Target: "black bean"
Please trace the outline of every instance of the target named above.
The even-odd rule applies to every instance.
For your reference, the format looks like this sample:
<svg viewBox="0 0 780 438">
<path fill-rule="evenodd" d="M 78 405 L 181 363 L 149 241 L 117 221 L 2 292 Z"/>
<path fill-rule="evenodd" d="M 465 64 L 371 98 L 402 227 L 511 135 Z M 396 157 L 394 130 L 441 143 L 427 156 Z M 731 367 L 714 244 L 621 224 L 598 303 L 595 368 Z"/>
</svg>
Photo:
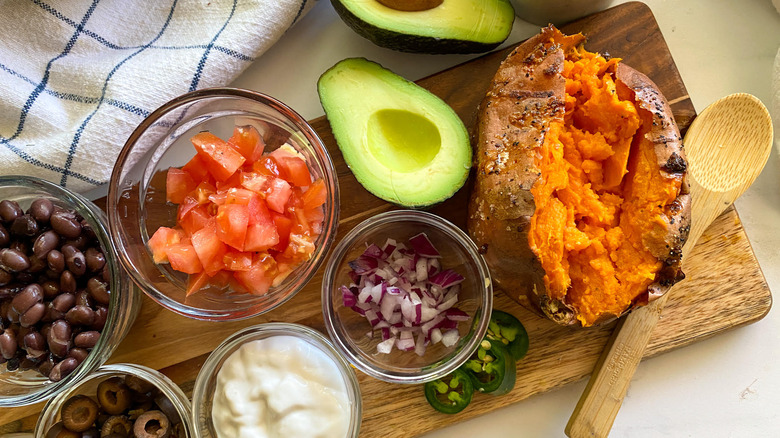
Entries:
<svg viewBox="0 0 780 438">
<path fill-rule="evenodd" d="M 16 312 L 10 304 L 10 302 L 6 302 L 9 304 L 8 306 L 3 308 L 4 312 L 3 315 L 9 322 L 14 324 L 18 324 L 20 316 L 18 312 Z"/>
<path fill-rule="evenodd" d="M 44 198 L 40 198 L 33 201 L 30 206 L 28 213 L 36 220 L 41 223 L 48 223 L 52 214 L 54 210 L 54 206 L 51 200 Z"/>
<path fill-rule="evenodd" d="M 85 305 L 76 305 L 66 313 L 65 319 L 72 325 L 90 326 L 94 323 L 96 316 L 95 312 L 89 307 Z"/>
<path fill-rule="evenodd" d="M 47 352 L 38 367 L 38 371 L 43 375 L 48 377 L 53 367 L 57 363 L 51 354 Z"/>
<path fill-rule="evenodd" d="M 39 233 L 39 226 L 36 220 L 31 216 L 26 214 L 16 218 L 11 225 L 9 230 L 12 234 L 27 237 L 33 237 Z"/>
<path fill-rule="evenodd" d="M 62 293 L 53 300 L 52 303 L 54 308 L 59 311 L 65 313 L 73 307 L 76 303 L 76 295 L 69 293 Z"/>
<path fill-rule="evenodd" d="M 18 217 L 23 215 L 23 211 L 19 205 L 16 201 L 4 200 L 0 202 L 0 217 L 4 222 L 9 223 L 16 219 Z"/>
<path fill-rule="evenodd" d="M 35 240 L 33 244 L 33 253 L 37 256 L 43 259 L 47 256 L 50 251 L 56 249 L 60 243 L 60 239 L 58 234 L 52 230 L 48 230 L 38 236 Z"/>
<path fill-rule="evenodd" d="M 0 268 L 10 272 L 20 272 L 30 268 L 30 263 L 29 258 L 22 252 L 15 249 L 5 248 L 0 251 Z"/>
<path fill-rule="evenodd" d="M 8 284 L 14 279 L 14 275 L 11 273 L 3 269 L 0 269 L 0 286 L 4 286 Z M 0 296 L 0 300 L 4 297 Z"/>
<path fill-rule="evenodd" d="M 44 354 L 48 353 L 47 348 L 47 344 L 45 338 L 41 333 L 33 331 L 26 334 L 23 339 L 23 343 L 24 347 L 27 352 L 28 356 L 40 359 Z"/>
<path fill-rule="evenodd" d="M 31 273 L 28 271 L 23 271 L 25 272 L 20 272 L 16 274 L 16 281 L 22 284 L 29 284 L 35 282 L 36 278 L 35 274 Z"/>
<path fill-rule="evenodd" d="M 77 347 L 76 348 L 72 348 L 68 354 L 69 357 L 76 359 L 79 364 L 83 362 L 85 360 L 89 353 L 86 349 Z"/>
<path fill-rule="evenodd" d="M 102 331 L 106 323 L 107 318 L 108 314 L 108 308 L 101 306 L 96 306 L 95 313 L 96 317 L 94 322 L 91 327 L 93 330 Z"/>
<path fill-rule="evenodd" d="M 89 248 L 85 251 L 85 255 L 87 266 L 91 272 L 97 272 L 103 269 L 106 263 L 106 260 L 104 254 L 95 248 Z"/>
<path fill-rule="evenodd" d="M 30 307 L 25 313 L 20 316 L 20 323 L 22 327 L 31 327 L 36 324 L 42 319 L 46 312 L 46 306 L 42 303 L 37 303 Z"/>
<path fill-rule="evenodd" d="M 67 270 L 61 274 L 60 281 L 60 288 L 62 292 L 69 293 L 75 293 L 77 286 L 77 282 L 74 274 Z"/>
<path fill-rule="evenodd" d="M 6 228 L 1 224 L 0 225 L 0 247 L 6 247 L 10 242 L 10 236 Z"/>
<path fill-rule="evenodd" d="M 87 268 L 84 254 L 77 248 L 71 244 L 66 244 L 61 249 L 61 251 L 65 257 L 66 266 L 68 270 L 72 272 L 74 276 L 79 277 L 85 274 Z"/>
<path fill-rule="evenodd" d="M 51 300 L 55 298 L 55 297 L 59 295 L 60 291 L 59 283 L 50 280 L 42 283 L 41 284 L 43 290 L 44 298 Z"/>
<path fill-rule="evenodd" d="M 111 272 L 107 263 L 103 268 L 101 273 L 101 277 L 104 282 L 109 283 L 110 283 L 111 279 Z"/>
<path fill-rule="evenodd" d="M 93 330 L 80 333 L 74 337 L 74 345 L 81 348 L 90 349 L 94 347 L 97 343 L 100 337 L 100 332 Z"/>
<path fill-rule="evenodd" d="M 12 299 L 12 307 L 17 313 L 22 314 L 35 304 L 41 302 L 43 298 L 43 289 L 38 283 L 34 283 L 28 285 L 18 294 Z"/>
<path fill-rule="evenodd" d="M 69 357 L 54 365 L 49 375 L 49 379 L 55 382 L 60 381 L 75 370 L 79 364 L 75 358 Z"/>
<path fill-rule="evenodd" d="M 60 273 L 64 271 L 65 267 L 65 259 L 62 253 L 58 250 L 55 249 L 50 251 L 47 255 L 47 261 L 49 268 L 56 273 Z"/>
<path fill-rule="evenodd" d="M 67 239 L 75 239 L 81 234 L 82 228 L 74 213 L 66 211 L 59 211 L 52 214 L 50 220 L 50 224 L 53 230 L 55 231 L 63 237 Z"/>
<path fill-rule="evenodd" d="M 43 325 L 42 325 L 39 331 L 44 338 L 48 339 L 48 335 L 51 330 L 52 323 L 48 323 Z"/>
<path fill-rule="evenodd" d="M 94 301 L 101 304 L 108 305 L 110 302 L 110 295 L 108 287 L 108 284 L 96 277 L 93 277 L 88 280 L 87 285 L 87 290 Z"/>
<path fill-rule="evenodd" d="M 60 311 L 55 308 L 53 302 L 48 302 L 47 306 L 46 311 L 42 319 L 43 322 L 51 322 L 55 321 L 59 319 L 63 319 L 65 315 L 65 312 Z"/>
<path fill-rule="evenodd" d="M 7 360 L 9 360 L 15 357 L 17 352 L 18 344 L 15 330 L 11 328 L 6 328 L 0 336 L 0 355 Z"/>
<path fill-rule="evenodd" d="M 77 300 L 76 303 L 77 305 L 81 305 L 92 308 L 95 304 L 89 293 L 86 289 L 81 289 L 76 295 Z"/>
<path fill-rule="evenodd" d="M 51 353 L 57 357 L 63 358 L 66 357 L 71 347 L 71 340 L 72 330 L 70 325 L 64 320 L 56 320 L 52 325 L 47 337 L 47 342 Z"/>
<path fill-rule="evenodd" d="M 30 255 L 29 258 L 30 262 L 30 266 L 26 272 L 32 274 L 38 274 L 42 272 L 47 269 L 47 263 L 40 258 L 34 255 Z"/>
</svg>

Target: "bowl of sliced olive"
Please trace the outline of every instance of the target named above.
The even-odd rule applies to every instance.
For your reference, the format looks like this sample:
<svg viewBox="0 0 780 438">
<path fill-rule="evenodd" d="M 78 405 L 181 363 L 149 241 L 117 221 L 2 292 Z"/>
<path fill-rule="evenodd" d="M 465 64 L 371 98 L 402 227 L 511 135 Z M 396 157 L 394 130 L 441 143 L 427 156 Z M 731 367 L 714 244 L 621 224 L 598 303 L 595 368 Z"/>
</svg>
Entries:
<svg viewBox="0 0 780 438">
<path fill-rule="evenodd" d="M 189 438 L 194 437 L 190 416 L 191 406 L 188 399 L 179 387 L 162 374 L 149 368 L 133 364 L 115 364 L 103 366 L 73 387 L 57 395 L 46 404 L 38 420 L 35 430 L 35 436 L 41 438 L 78 437 L 87 438 L 110 437 L 164 438 Z"/>
</svg>

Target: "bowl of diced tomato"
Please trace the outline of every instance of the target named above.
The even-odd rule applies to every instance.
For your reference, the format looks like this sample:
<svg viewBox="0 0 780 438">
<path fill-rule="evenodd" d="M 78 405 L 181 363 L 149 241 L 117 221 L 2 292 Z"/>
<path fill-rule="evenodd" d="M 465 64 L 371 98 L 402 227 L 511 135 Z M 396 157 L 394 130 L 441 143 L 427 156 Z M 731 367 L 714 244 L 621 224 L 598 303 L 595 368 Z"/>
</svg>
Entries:
<svg viewBox="0 0 780 438">
<path fill-rule="evenodd" d="M 337 229 L 339 206 L 338 186 L 333 163 L 319 136 L 300 115 L 276 99 L 253 91 L 229 88 L 197 90 L 172 100 L 149 115 L 129 137 L 113 169 L 107 201 L 110 230 L 121 260 L 133 279 L 150 298 L 178 314 L 205 320 L 237 320 L 265 313 L 294 296 L 314 275 L 327 253 Z"/>
</svg>

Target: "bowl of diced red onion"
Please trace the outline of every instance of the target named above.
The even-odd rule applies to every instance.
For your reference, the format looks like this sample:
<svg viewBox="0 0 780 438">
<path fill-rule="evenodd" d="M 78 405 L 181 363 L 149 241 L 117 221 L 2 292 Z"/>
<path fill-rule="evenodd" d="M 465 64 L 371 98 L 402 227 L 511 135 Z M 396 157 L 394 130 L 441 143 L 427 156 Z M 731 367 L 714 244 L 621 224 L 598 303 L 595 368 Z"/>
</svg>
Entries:
<svg viewBox="0 0 780 438">
<path fill-rule="evenodd" d="M 337 350 L 360 371 L 380 380 L 396 383 L 421 383 L 437 379 L 453 371 L 465 362 L 476 349 L 486 332 L 491 312 L 493 295 L 491 279 L 487 265 L 475 245 L 461 229 L 437 215 L 423 211 L 397 210 L 375 216 L 354 227 L 337 245 L 327 263 L 322 283 L 322 301 L 325 326 Z"/>
</svg>

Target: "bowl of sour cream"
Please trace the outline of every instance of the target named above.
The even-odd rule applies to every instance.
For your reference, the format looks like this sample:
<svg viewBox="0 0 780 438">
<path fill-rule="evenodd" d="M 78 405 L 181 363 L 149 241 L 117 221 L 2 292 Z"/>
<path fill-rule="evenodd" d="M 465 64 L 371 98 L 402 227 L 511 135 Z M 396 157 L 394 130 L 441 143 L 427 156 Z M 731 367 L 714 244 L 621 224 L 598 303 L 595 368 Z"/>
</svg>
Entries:
<svg viewBox="0 0 780 438">
<path fill-rule="evenodd" d="M 355 372 L 322 334 L 306 326 L 287 323 L 267 323 L 246 328 L 226 339 L 207 359 L 198 375 L 193 392 L 192 420 L 199 438 L 266 437 L 300 437 L 325 438 L 358 437 L 362 413 L 360 390 Z"/>
</svg>

